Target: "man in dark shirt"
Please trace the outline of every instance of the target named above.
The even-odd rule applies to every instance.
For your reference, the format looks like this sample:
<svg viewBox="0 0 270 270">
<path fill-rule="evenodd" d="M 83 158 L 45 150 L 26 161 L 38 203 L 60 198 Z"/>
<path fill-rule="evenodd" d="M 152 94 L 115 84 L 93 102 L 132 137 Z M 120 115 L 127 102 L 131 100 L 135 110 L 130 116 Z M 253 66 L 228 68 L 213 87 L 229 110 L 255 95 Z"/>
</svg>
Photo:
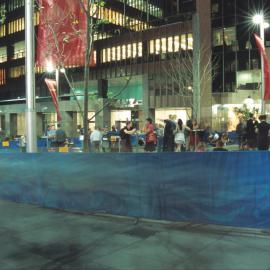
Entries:
<svg viewBox="0 0 270 270">
<path fill-rule="evenodd" d="M 122 152 L 132 152 L 132 147 L 131 136 L 136 133 L 136 129 L 133 126 L 132 122 L 127 122 L 126 126 L 122 129 L 120 130 L 121 144 L 122 148 Z"/>
<path fill-rule="evenodd" d="M 257 121 L 255 121 L 253 114 L 250 114 L 249 117 L 248 121 L 247 119 L 246 130 L 246 136 L 247 142 L 253 150 L 256 146 L 257 140 L 256 131 Z"/>
<path fill-rule="evenodd" d="M 55 139 L 55 143 L 57 147 L 61 147 L 64 146 L 67 138 L 65 131 L 62 129 L 60 124 L 57 125 L 58 129 L 56 130 Z"/>
<path fill-rule="evenodd" d="M 258 140 L 258 150 L 261 150 L 268 151 L 269 147 L 269 141 L 268 136 L 270 128 L 270 123 L 269 125 L 266 121 L 266 115 L 261 115 L 259 118 L 260 122 L 257 126 Z"/>
</svg>

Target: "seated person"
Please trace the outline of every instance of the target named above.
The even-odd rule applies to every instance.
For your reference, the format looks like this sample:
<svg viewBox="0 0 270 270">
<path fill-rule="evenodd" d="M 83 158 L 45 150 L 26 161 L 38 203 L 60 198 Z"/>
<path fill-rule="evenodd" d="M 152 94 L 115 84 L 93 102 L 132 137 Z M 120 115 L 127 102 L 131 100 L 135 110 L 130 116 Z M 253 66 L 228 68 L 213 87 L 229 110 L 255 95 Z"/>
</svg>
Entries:
<svg viewBox="0 0 270 270">
<path fill-rule="evenodd" d="M 214 151 L 228 151 L 225 147 L 224 149 L 224 144 L 222 140 L 218 140 L 220 141 L 217 141 L 216 146 L 213 150 Z"/>
</svg>

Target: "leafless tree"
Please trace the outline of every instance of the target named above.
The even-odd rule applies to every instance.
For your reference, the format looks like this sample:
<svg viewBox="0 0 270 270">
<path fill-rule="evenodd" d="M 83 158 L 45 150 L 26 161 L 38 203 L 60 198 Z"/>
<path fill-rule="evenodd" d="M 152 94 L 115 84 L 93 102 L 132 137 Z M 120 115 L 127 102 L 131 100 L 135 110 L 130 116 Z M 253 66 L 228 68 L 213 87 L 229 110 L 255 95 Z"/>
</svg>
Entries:
<svg viewBox="0 0 270 270">
<path fill-rule="evenodd" d="M 165 65 L 163 66 L 163 70 L 167 77 L 172 83 L 173 94 L 178 96 L 181 98 L 181 102 L 186 110 L 189 118 L 198 119 L 200 114 L 200 102 L 204 97 L 206 91 L 205 87 L 201 87 L 199 92 L 194 91 L 194 77 L 199 79 L 197 83 L 202 86 L 207 84 L 212 81 L 212 78 L 216 76 L 217 66 L 215 59 L 210 55 L 205 56 L 208 51 L 206 47 L 202 47 L 200 51 L 200 55 L 197 55 L 196 59 L 194 59 L 193 50 L 183 50 L 169 57 L 169 59 Z M 190 108 L 192 112 L 192 116 L 188 114 Z M 201 55 L 204 55 L 204 59 L 202 63 Z M 193 65 L 197 65 L 201 68 L 197 68 Z M 200 71 L 200 75 L 195 73 Z"/>
</svg>

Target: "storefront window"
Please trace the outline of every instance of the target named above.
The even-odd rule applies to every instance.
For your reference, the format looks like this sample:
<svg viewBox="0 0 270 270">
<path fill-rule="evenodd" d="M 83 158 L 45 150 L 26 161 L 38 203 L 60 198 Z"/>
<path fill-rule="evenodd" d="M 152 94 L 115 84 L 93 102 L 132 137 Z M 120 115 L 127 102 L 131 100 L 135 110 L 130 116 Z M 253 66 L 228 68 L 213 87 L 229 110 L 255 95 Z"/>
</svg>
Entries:
<svg viewBox="0 0 270 270">
<path fill-rule="evenodd" d="M 214 47 L 218 46 L 222 46 L 223 44 L 223 29 L 217 29 L 213 31 L 213 45 Z"/>
</svg>

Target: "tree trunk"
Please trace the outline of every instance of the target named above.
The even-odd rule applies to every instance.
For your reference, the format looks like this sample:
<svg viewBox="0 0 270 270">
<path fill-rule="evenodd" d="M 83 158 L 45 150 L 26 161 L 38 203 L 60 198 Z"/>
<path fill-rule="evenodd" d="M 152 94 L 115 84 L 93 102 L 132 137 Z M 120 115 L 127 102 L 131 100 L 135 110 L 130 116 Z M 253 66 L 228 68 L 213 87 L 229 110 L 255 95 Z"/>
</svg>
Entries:
<svg viewBox="0 0 270 270">
<path fill-rule="evenodd" d="M 89 152 L 89 129 L 88 110 L 89 94 L 88 90 L 89 82 L 89 71 L 90 57 L 92 46 L 92 29 L 93 19 L 90 15 L 90 7 L 92 3 L 92 0 L 88 0 L 86 9 L 87 15 L 86 13 L 87 19 L 87 29 L 86 38 L 87 40 L 85 57 L 84 78 L 84 115 L 83 113 L 84 120 L 83 118 L 84 132 L 83 151 L 85 152 Z"/>
</svg>

